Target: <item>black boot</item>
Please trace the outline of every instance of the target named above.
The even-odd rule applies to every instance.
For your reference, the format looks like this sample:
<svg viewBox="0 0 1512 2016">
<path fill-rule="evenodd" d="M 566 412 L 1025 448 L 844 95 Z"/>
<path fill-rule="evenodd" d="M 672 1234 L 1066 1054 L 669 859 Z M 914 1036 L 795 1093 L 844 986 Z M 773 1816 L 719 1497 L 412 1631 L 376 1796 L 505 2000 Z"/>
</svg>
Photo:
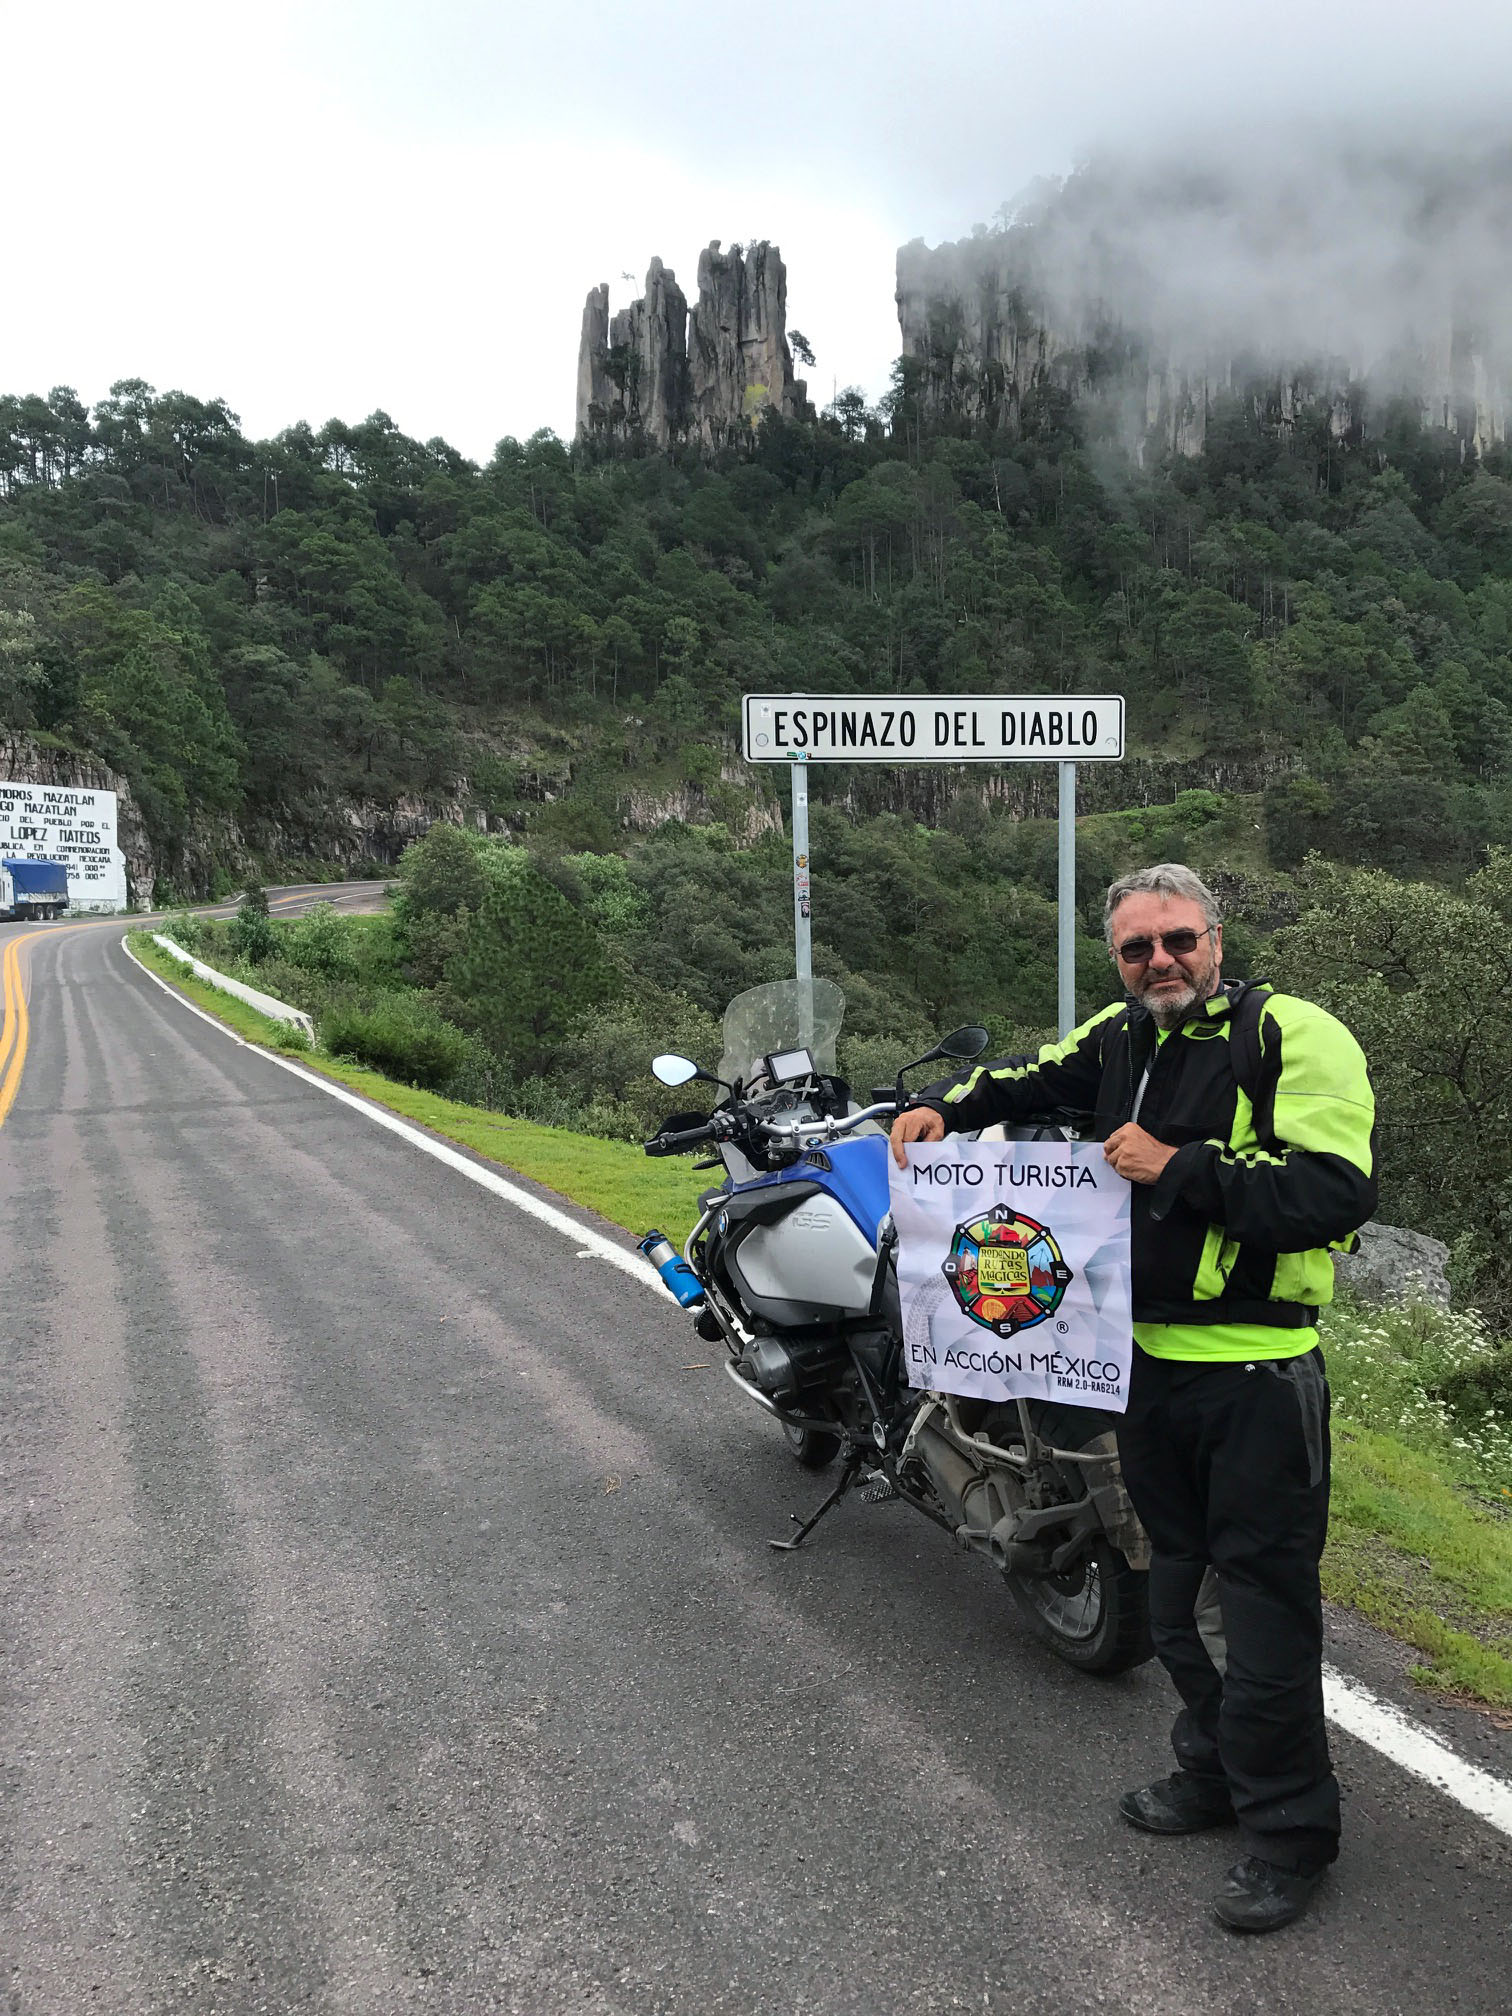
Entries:
<svg viewBox="0 0 1512 2016">
<path fill-rule="evenodd" d="M 1230 1869 L 1224 1883 L 1213 1902 L 1214 1914 L 1230 1929 L 1253 1932 L 1272 1931 L 1292 1922 L 1304 1912 L 1324 1870 L 1305 1872 L 1281 1868 L 1251 1855 Z"/>
<path fill-rule="evenodd" d="M 1119 1812 L 1126 1821 L 1142 1830 L 1160 1834 L 1189 1834 L 1235 1823 L 1235 1814 L 1226 1788 L 1221 1781 L 1199 1778 L 1179 1770 L 1164 1780 L 1125 1794 L 1119 1802 Z"/>
</svg>

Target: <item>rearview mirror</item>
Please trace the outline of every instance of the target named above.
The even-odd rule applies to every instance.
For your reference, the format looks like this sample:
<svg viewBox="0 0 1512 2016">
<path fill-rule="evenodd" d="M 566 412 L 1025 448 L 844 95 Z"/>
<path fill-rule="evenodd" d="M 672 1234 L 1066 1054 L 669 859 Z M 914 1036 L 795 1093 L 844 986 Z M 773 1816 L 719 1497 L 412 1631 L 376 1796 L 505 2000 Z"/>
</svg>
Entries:
<svg viewBox="0 0 1512 2016">
<path fill-rule="evenodd" d="M 991 1041 L 989 1031 L 978 1025 L 968 1025 L 957 1030 L 943 1039 L 938 1045 L 936 1054 L 958 1060 L 966 1061 L 978 1057 Z"/>
<path fill-rule="evenodd" d="M 700 1075 L 700 1067 L 687 1058 L 671 1053 L 664 1053 L 653 1058 L 651 1069 L 657 1080 L 670 1087 L 676 1087 L 691 1081 Z"/>
</svg>

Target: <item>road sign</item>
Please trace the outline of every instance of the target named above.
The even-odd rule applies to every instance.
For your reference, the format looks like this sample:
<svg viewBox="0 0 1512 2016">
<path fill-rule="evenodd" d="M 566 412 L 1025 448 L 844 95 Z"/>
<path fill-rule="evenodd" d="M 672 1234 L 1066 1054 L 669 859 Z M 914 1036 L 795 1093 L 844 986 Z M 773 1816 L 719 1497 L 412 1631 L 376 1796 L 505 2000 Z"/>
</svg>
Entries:
<svg viewBox="0 0 1512 2016">
<path fill-rule="evenodd" d="M 811 978 L 811 897 L 807 770 L 813 762 L 901 764 L 1057 762 L 1059 775 L 1058 834 L 1058 1023 L 1062 1036 L 1074 1025 L 1075 764 L 1123 758 L 1124 704 L 1122 696 L 916 696 L 747 694 L 743 710 L 743 752 L 747 761 L 791 765 L 795 951 L 801 1002 L 808 1000 Z"/>
<path fill-rule="evenodd" d="M 749 762 L 939 763 L 1054 761 L 1114 761 L 1123 758 L 1123 702 L 1122 696 L 915 696 L 748 694 L 743 703 L 743 753 Z"/>
<path fill-rule="evenodd" d="M 0 857 L 62 862 L 67 872 L 69 908 L 74 914 L 87 911 L 117 912 L 126 908 L 125 858 L 117 843 L 117 794 L 111 791 L 13 781 L 0 782 Z"/>
</svg>

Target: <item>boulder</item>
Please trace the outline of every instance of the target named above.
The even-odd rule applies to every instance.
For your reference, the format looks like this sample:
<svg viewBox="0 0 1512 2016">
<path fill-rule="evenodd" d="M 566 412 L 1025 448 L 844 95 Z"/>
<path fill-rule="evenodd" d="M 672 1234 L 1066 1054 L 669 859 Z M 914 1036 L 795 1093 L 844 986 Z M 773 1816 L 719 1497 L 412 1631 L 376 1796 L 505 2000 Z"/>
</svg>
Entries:
<svg viewBox="0 0 1512 2016">
<path fill-rule="evenodd" d="M 1361 1229 L 1359 1247 L 1355 1255 L 1335 1255 L 1336 1281 L 1368 1303 L 1385 1304 L 1419 1300 L 1447 1309 L 1452 1298 L 1447 1277 L 1448 1247 L 1441 1241 L 1413 1231 L 1373 1221 Z"/>
</svg>

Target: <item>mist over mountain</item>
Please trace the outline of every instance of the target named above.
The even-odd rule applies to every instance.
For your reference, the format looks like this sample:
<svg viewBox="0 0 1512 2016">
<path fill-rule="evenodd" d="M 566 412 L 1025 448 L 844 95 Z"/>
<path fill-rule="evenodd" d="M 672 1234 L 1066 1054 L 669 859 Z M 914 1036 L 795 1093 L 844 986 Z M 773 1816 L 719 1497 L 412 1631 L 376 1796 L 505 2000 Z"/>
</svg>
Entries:
<svg viewBox="0 0 1512 2016">
<path fill-rule="evenodd" d="M 928 252 L 916 242 L 900 253 L 898 290 L 904 352 L 929 365 L 936 409 L 956 405 L 978 419 L 1012 411 L 1039 378 L 1080 396 L 1117 389 L 1121 432 L 1159 427 L 1169 446 L 1188 451 L 1201 439 L 1201 409 L 1217 392 L 1273 383 L 1280 407 L 1314 399 L 1337 408 L 1337 433 L 1362 425 L 1361 400 L 1409 394 L 1428 425 L 1453 427 L 1478 450 L 1505 436 L 1512 325 L 1512 143 L 1504 132 L 1416 138 L 1292 126 L 1260 139 L 1229 136 L 1096 156 L 1069 176 L 1037 183 L 966 240 Z M 1129 410 L 1132 394 L 1142 395 L 1145 413 Z"/>
<path fill-rule="evenodd" d="M 1401 368 L 1452 319 L 1467 324 L 1505 360 L 1512 291 L 1512 143 L 1505 134 L 1437 144 L 1364 136 L 1330 137 L 1295 127 L 1270 149 L 1097 159 L 1069 179 L 1028 194 L 1005 221 L 1028 240 L 1031 265 L 1057 308 L 1077 313 L 1105 302 L 1140 320 L 1177 355 L 1193 361 L 1204 352 L 1246 350 L 1279 364 L 1345 357 L 1360 375 Z"/>
</svg>

